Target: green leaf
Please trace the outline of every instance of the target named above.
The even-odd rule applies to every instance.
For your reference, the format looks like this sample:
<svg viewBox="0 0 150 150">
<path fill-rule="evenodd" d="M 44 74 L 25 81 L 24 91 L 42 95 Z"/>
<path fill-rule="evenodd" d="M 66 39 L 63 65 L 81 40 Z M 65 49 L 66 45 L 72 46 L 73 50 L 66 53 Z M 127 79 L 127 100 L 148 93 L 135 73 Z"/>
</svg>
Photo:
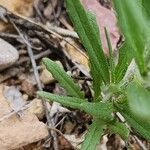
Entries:
<svg viewBox="0 0 150 150">
<path fill-rule="evenodd" d="M 143 12 L 145 15 L 148 23 L 147 24 L 148 27 L 150 27 L 150 8 L 149 10 L 150 6 L 150 1 L 148 0 L 141 0 L 141 3 Z M 145 48 L 145 52 L 144 59 L 147 66 L 148 67 L 149 67 L 150 57 L 150 38 L 148 38 Z"/>
<path fill-rule="evenodd" d="M 101 86 L 100 88 L 102 81 L 98 71 L 95 67 L 93 62 L 90 58 L 89 63 L 90 61 L 90 72 L 93 80 L 92 84 L 94 92 L 94 98 L 93 98 L 95 102 L 97 101 L 100 95 L 101 91 Z M 100 38 L 99 28 L 98 28 L 95 15 L 91 12 L 89 10 L 87 13 L 87 16 L 91 24 L 91 27 L 92 25 L 94 30 L 95 28 L 95 34 L 97 35 L 97 39 L 99 39 L 99 43 L 101 43 Z"/>
<path fill-rule="evenodd" d="M 88 102 L 84 102 L 82 103 L 81 104 L 81 109 L 86 112 L 97 118 L 101 118 L 101 119 L 109 122 L 110 121 L 113 119 L 112 114 L 113 110 L 113 106 L 112 103 L 104 102 L 106 103 L 102 102 L 92 103 Z"/>
<path fill-rule="evenodd" d="M 52 73 L 53 76 L 59 83 L 68 93 L 70 96 L 79 97 L 77 98 L 82 98 L 84 97 L 82 92 L 80 91 L 80 87 L 75 84 L 70 76 L 66 74 L 66 72 L 57 64 L 51 60 L 47 58 L 45 58 L 44 57 L 43 62 L 49 72 Z"/>
<path fill-rule="evenodd" d="M 106 28 L 103 29 L 105 29 L 105 33 L 108 46 L 109 52 L 109 60 L 110 70 L 111 78 L 111 82 L 114 83 L 114 75 L 115 63 L 114 62 L 113 51 L 110 39 L 110 37 Z"/>
<path fill-rule="evenodd" d="M 95 103 L 96 102 L 100 99 L 98 99 L 101 93 L 101 87 L 100 86 L 102 82 L 101 77 L 100 77 L 98 72 L 94 66 L 93 62 L 89 60 L 90 62 L 91 68 L 90 66 L 91 70 L 91 73 L 93 80 L 92 84 L 94 93 L 93 99 Z"/>
<path fill-rule="evenodd" d="M 104 132 L 103 131 L 103 126 L 104 126 L 99 120 L 95 119 L 94 119 L 92 124 L 91 124 L 87 134 L 86 135 L 85 139 L 81 148 L 81 150 L 94 150 L 96 149 L 96 145 L 100 142 L 100 138 L 101 138 Z"/>
<path fill-rule="evenodd" d="M 98 30 L 97 24 L 96 26 L 94 19 L 92 22 L 91 20 L 92 17 L 87 14 L 84 9 L 79 0 L 66 0 L 67 11 L 70 17 L 75 29 L 79 36 L 81 41 L 86 49 L 90 60 L 92 63 L 91 67 L 94 67 L 96 71 L 100 74 L 99 75 L 104 82 L 104 83 L 108 83 L 110 82 L 110 78 L 109 74 L 108 65 L 101 45 L 100 40 L 98 37 L 97 28 Z"/>
<path fill-rule="evenodd" d="M 109 124 L 108 127 L 111 132 L 112 133 L 120 135 L 123 140 L 127 140 L 129 135 L 129 131 L 126 126 L 122 123 L 118 122 L 115 121 L 115 122 Z"/>
<path fill-rule="evenodd" d="M 134 82 L 130 84 L 127 89 L 127 96 L 130 109 L 134 114 L 144 119 L 149 120 L 150 120 L 150 92 L 146 90 L 146 89 Z"/>
<path fill-rule="evenodd" d="M 100 33 L 99 28 L 97 24 L 96 17 L 94 13 L 90 11 L 85 12 L 87 13 L 87 15 L 89 22 L 95 31 L 94 30 L 96 37 L 97 35 L 97 41 L 98 39 L 100 44 L 101 42 L 100 37 Z"/>
<path fill-rule="evenodd" d="M 114 73 L 115 71 L 114 75 L 115 73 L 115 83 L 119 83 L 123 78 L 127 70 L 129 65 L 130 65 L 132 58 L 132 51 L 131 51 L 132 49 L 128 46 L 126 42 L 120 47 L 121 48 L 117 51 L 119 51 L 119 58 L 118 63 L 116 67 Z"/>
<path fill-rule="evenodd" d="M 146 16 L 149 20 L 150 16 L 150 8 L 149 10 L 150 6 L 150 1 L 148 0 L 141 0 L 142 2 L 143 10 L 146 14 Z"/>
<path fill-rule="evenodd" d="M 40 91 L 38 91 L 37 94 L 41 97 L 49 100 L 50 101 L 54 101 L 60 103 L 65 106 L 67 107 L 76 108 L 74 109 L 78 108 L 76 109 L 81 109 L 81 103 L 85 101 L 86 100 L 74 97 L 64 96 L 60 96 L 46 92 Z"/>
<path fill-rule="evenodd" d="M 141 73 L 143 74 L 147 71 L 146 68 L 144 60 L 144 52 L 145 44 L 149 35 L 149 32 L 146 19 L 143 16 L 142 9 L 141 9 L 137 0 L 122 0 L 124 1 L 117 0 L 112 1 L 114 2 L 115 10 L 116 10 L 120 28 L 123 33 L 125 37 L 125 41 L 126 41 L 128 46 L 129 44 L 131 48 L 131 51 L 133 51 L 136 62 L 137 63 Z"/>
<path fill-rule="evenodd" d="M 82 99 L 74 97 L 64 96 L 60 96 L 46 92 L 40 91 L 36 93 L 38 94 L 38 95 L 43 98 L 60 103 L 65 106 L 68 107 L 74 108 L 75 109 L 79 109 L 86 112 L 95 117 L 100 118 L 103 120 L 107 121 L 107 122 L 112 120 L 112 115 L 111 115 L 113 111 L 113 107 L 111 103 L 101 103 L 103 102 L 95 103 L 86 102 L 85 103 L 86 99 Z"/>
<path fill-rule="evenodd" d="M 150 121 L 148 120 L 143 119 L 140 117 L 134 114 L 130 109 L 128 105 L 127 100 L 123 100 L 123 102 L 118 102 L 117 106 L 116 104 L 116 109 L 121 113 L 126 120 L 128 124 L 132 127 L 133 127 L 134 131 L 135 131 L 146 139 L 150 141 Z"/>
</svg>

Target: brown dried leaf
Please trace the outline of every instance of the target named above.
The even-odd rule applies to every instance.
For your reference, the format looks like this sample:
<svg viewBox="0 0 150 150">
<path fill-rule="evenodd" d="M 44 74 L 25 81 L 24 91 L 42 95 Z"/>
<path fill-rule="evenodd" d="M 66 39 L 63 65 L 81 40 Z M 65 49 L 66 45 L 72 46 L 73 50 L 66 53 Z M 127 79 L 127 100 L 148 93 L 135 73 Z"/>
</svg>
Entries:
<svg viewBox="0 0 150 150">
<path fill-rule="evenodd" d="M 88 64 L 88 57 L 85 52 L 84 52 L 78 48 L 79 49 L 74 48 L 77 47 L 79 47 L 75 41 L 69 38 L 66 40 L 68 40 L 70 44 L 67 43 L 63 41 L 62 43 L 61 41 L 61 47 L 62 45 L 65 54 L 79 69 L 80 71 L 88 77 L 90 77 L 89 72 L 90 70 Z M 74 45 L 75 47 L 71 46 Z"/>
</svg>

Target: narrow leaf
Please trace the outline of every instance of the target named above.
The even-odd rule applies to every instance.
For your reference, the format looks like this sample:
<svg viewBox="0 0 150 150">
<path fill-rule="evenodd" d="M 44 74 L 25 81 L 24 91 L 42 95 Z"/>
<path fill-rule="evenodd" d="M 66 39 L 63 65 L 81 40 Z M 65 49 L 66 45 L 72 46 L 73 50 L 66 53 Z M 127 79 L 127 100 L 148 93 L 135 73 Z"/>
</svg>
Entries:
<svg viewBox="0 0 150 150">
<path fill-rule="evenodd" d="M 149 120 L 150 120 L 150 92 L 146 90 L 146 89 L 134 82 L 135 83 L 131 83 L 127 89 L 127 96 L 130 109 L 136 115 L 144 119 Z"/>
<path fill-rule="evenodd" d="M 94 92 L 94 99 L 95 103 L 97 101 L 99 96 L 100 96 L 101 90 L 101 86 L 100 88 L 102 81 L 101 77 L 98 71 L 95 67 L 93 62 L 90 58 L 89 63 L 90 61 L 90 72 L 93 80 L 92 84 Z M 99 39 L 100 35 L 99 28 L 98 28 L 95 15 L 91 12 L 89 11 L 87 12 L 87 16 L 89 20 L 89 22 L 92 24 L 90 25 L 94 27 L 93 28 L 95 31 L 95 35 L 97 35 L 97 39 L 99 40 L 99 43 L 101 43 L 100 38 Z"/>
<path fill-rule="evenodd" d="M 108 46 L 109 52 L 109 62 L 110 68 L 111 80 L 112 84 L 114 81 L 114 72 L 115 66 L 113 54 L 113 51 L 111 43 L 109 34 L 106 28 L 105 29 L 105 33 Z"/>
<path fill-rule="evenodd" d="M 54 101 L 59 103 L 67 107 L 75 108 L 80 109 L 82 101 L 83 103 L 84 101 L 84 100 L 79 98 L 66 96 L 60 96 L 46 92 L 40 91 L 38 91 L 37 94 L 41 97 L 49 100 L 50 101 Z"/>
<path fill-rule="evenodd" d="M 129 131 L 126 126 L 122 123 L 118 122 L 112 122 L 114 123 L 110 123 L 108 126 L 108 127 L 111 132 L 112 133 L 120 135 L 123 140 L 127 140 L 127 139 L 129 135 Z"/>
<path fill-rule="evenodd" d="M 143 15 L 142 10 L 137 2 L 137 0 L 122 0 L 124 1 L 117 0 L 112 1 L 114 2 L 115 10 L 116 10 L 120 28 L 123 33 L 125 37 L 125 41 L 130 45 L 131 49 L 134 53 L 134 55 L 136 62 L 137 63 L 141 73 L 143 74 L 146 72 L 146 68 L 144 60 L 144 52 L 145 44 L 149 35 L 148 32 L 148 28 L 146 19 L 144 19 Z"/>
<path fill-rule="evenodd" d="M 54 101 L 59 103 L 67 107 L 70 107 L 75 109 L 79 109 L 88 113 L 93 116 L 97 118 L 101 118 L 101 119 L 106 121 L 108 122 L 112 120 L 112 115 L 111 115 L 113 111 L 113 107 L 112 104 L 108 103 L 101 103 L 103 102 L 95 103 L 85 102 L 86 100 L 74 97 L 64 96 L 60 96 L 46 92 L 40 91 L 36 93 L 41 97 L 49 100 L 50 101 Z"/>
<path fill-rule="evenodd" d="M 44 57 L 43 62 L 49 72 L 52 73 L 52 74 L 54 77 L 59 83 L 68 93 L 70 96 L 79 97 L 77 98 L 82 98 L 84 97 L 82 92 L 80 91 L 80 87 L 75 84 L 70 76 L 66 74 L 66 73 L 63 69 L 59 67 L 60 66 L 51 60 L 47 58 L 45 58 Z"/>
<path fill-rule="evenodd" d="M 145 120 L 138 116 L 134 114 L 133 113 L 130 109 L 128 105 L 127 100 L 122 100 L 124 101 L 120 103 L 120 102 L 116 105 L 116 109 L 121 113 L 126 120 L 128 124 L 132 127 L 133 127 L 134 131 L 135 131 L 146 139 L 150 141 L 150 122 L 149 120 Z"/>
<path fill-rule="evenodd" d="M 86 112 L 97 118 L 102 118 L 100 119 L 110 122 L 108 121 L 112 120 L 113 116 L 112 118 L 113 107 L 111 103 L 105 102 L 106 103 L 101 102 L 93 103 L 88 102 L 84 102 L 82 103 L 81 104 L 81 109 Z"/>
<path fill-rule="evenodd" d="M 97 102 L 99 97 L 101 93 L 101 87 L 100 86 L 102 82 L 101 78 L 98 72 L 94 66 L 93 62 L 91 60 L 90 62 L 91 68 L 90 66 L 91 70 L 90 69 L 93 81 L 92 84 L 94 92 L 94 97 L 93 95 L 94 99 L 93 97 L 94 102 Z"/>
<path fill-rule="evenodd" d="M 149 19 L 150 17 L 150 8 L 149 10 L 150 6 L 150 1 L 148 0 L 140 0 L 142 1 L 143 11 L 145 12 L 147 19 Z M 149 21 L 150 20 L 148 20 L 148 21 Z"/>
<path fill-rule="evenodd" d="M 141 1 L 142 5 L 142 8 L 143 12 L 145 15 L 148 23 L 147 24 L 148 27 L 150 27 L 150 1 L 148 0 L 141 0 L 142 2 Z M 147 66 L 149 69 L 150 57 L 150 38 L 148 38 L 145 48 L 145 52 L 144 59 Z"/>
<path fill-rule="evenodd" d="M 96 145 L 100 142 L 100 139 L 104 132 L 103 131 L 103 125 L 99 120 L 95 119 L 94 119 L 92 124 L 91 124 L 87 134 L 86 135 L 84 142 L 81 148 L 81 150 L 94 150 L 96 149 Z"/>
<path fill-rule="evenodd" d="M 125 42 L 120 48 L 118 51 L 119 51 L 119 58 L 118 63 L 115 69 L 115 74 L 114 72 L 115 76 L 115 81 L 116 83 L 120 82 L 123 78 L 127 70 L 129 65 L 130 65 L 133 55 L 132 53 L 132 49 L 128 44 L 127 46 L 126 40 Z"/>
<path fill-rule="evenodd" d="M 89 22 L 95 31 L 94 30 L 96 37 L 97 35 L 97 41 L 98 39 L 100 44 L 101 42 L 100 37 L 100 33 L 99 28 L 97 24 L 96 17 L 94 13 L 90 11 L 85 12 L 87 13 L 87 15 Z"/>
<path fill-rule="evenodd" d="M 90 18 L 85 11 L 79 0 L 66 0 L 67 11 L 75 28 L 75 29 L 79 36 L 81 41 L 86 49 L 91 63 L 91 60 L 93 64 L 92 67 L 94 66 L 102 79 L 104 82 L 105 83 L 109 83 L 110 79 L 109 74 L 107 62 L 101 45 L 100 40 L 96 31 L 98 27 L 95 28 L 95 20 L 94 23 L 92 23 Z"/>
</svg>

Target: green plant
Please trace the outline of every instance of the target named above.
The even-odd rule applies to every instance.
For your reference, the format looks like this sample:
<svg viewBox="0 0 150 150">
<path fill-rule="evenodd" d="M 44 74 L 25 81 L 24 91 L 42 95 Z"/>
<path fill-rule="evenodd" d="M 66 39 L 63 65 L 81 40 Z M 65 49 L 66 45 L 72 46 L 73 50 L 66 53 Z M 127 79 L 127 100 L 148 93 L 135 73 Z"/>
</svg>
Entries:
<svg viewBox="0 0 150 150">
<path fill-rule="evenodd" d="M 113 4 L 118 20 L 118 24 L 125 39 L 125 41 L 119 50 L 119 58 L 117 64 L 114 60 L 109 34 L 105 28 L 106 37 L 109 49 L 109 59 L 104 55 L 101 44 L 99 31 L 95 17 L 91 12 L 86 12 L 78 0 L 66 0 L 67 11 L 73 24 L 75 29 L 79 36 L 81 41 L 85 48 L 89 57 L 89 63 L 91 71 L 93 95 L 92 102 L 88 102 L 88 100 L 84 98 L 84 94 L 80 90 L 79 86 L 75 84 L 71 77 L 65 73 L 65 71 L 48 58 L 44 58 L 43 62 L 48 70 L 60 84 L 60 85 L 66 89 L 68 96 L 60 96 L 45 92 L 39 90 L 38 95 L 49 100 L 58 102 L 67 107 L 79 109 L 88 113 L 93 116 L 93 120 L 85 139 L 81 149 L 84 150 L 94 150 L 101 137 L 107 130 L 107 132 L 119 134 L 126 141 L 131 130 L 122 122 L 118 120 L 119 116 L 116 115 L 117 111 L 123 116 L 129 125 L 133 128 L 132 131 L 139 134 L 148 140 L 150 140 L 150 87 L 150 82 L 149 67 L 150 63 L 149 36 L 149 25 L 148 16 L 150 16 L 149 10 L 147 6 L 150 2 L 146 0 L 113 0 Z"/>
</svg>

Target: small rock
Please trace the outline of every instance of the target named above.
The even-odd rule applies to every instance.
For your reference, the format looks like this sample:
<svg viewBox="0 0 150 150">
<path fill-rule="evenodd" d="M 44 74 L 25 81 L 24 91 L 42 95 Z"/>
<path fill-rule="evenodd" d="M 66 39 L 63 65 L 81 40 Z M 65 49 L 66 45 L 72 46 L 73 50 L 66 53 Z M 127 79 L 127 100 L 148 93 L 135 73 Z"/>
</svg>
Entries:
<svg viewBox="0 0 150 150">
<path fill-rule="evenodd" d="M 54 82 L 54 79 L 51 73 L 44 67 L 44 70 L 42 72 L 40 76 L 40 81 L 41 79 L 42 83 L 46 85 L 51 83 Z M 63 67 L 63 66 L 60 61 L 55 61 L 62 69 Z"/>
<path fill-rule="evenodd" d="M 65 140 L 66 138 L 68 142 L 69 140 L 69 144 L 70 142 L 72 146 L 75 147 L 77 148 L 75 149 L 81 149 L 81 143 L 84 141 L 85 135 L 84 133 L 81 137 L 78 137 L 74 134 L 70 135 L 66 134 L 63 134 L 65 138 Z"/>
<path fill-rule="evenodd" d="M 5 86 L 4 87 L 1 83 L 0 85 L 0 128 L 0 150 L 9 150 L 21 148 L 23 146 L 36 142 L 45 138 L 48 136 L 48 131 L 46 125 L 42 122 L 40 122 L 36 116 L 34 114 L 27 111 L 22 111 L 20 117 L 15 113 L 11 115 L 9 115 L 12 109 L 10 107 L 8 103 L 8 102 L 4 96 L 4 92 Z"/>
<path fill-rule="evenodd" d="M 74 121 L 74 123 L 68 120 L 64 123 L 64 125 L 63 129 L 65 134 L 71 134 L 75 128 L 76 124 Z"/>
<path fill-rule="evenodd" d="M 24 112 L 21 117 L 22 118 L 18 118 L 16 114 L 13 115 L 0 122 L 0 149 L 3 150 L 9 150 L 21 148 L 23 146 L 36 142 L 45 138 L 48 136 L 48 131 L 45 124 L 39 121 L 36 116 L 29 113 L 26 113 Z"/>
<path fill-rule="evenodd" d="M 40 79 L 44 85 L 46 85 L 53 82 L 54 80 L 54 79 L 51 73 L 45 68 L 44 69 L 41 74 L 40 77 Z"/>
<path fill-rule="evenodd" d="M 25 80 L 29 80 L 27 81 L 33 84 L 33 85 L 37 85 L 37 83 L 35 79 L 35 76 L 33 72 L 31 73 L 27 72 L 27 73 L 22 72 L 20 73 L 19 73 L 17 77 L 19 77 L 17 78 L 22 81 Z"/>
<path fill-rule="evenodd" d="M 36 88 L 34 84 L 27 79 L 25 80 L 23 80 L 21 86 L 22 91 L 26 93 L 26 94 L 30 96 L 34 96 L 35 94 Z"/>
<path fill-rule="evenodd" d="M 0 71 L 4 70 L 4 69 L 9 67 L 15 63 L 18 59 L 19 58 L 19 54 L 15 47 L 12 46 L 12 45 L 0 38 Z"/>
<path fill-rule="evenodd" d="M 62 107 L 60 103 L 54 102 L 53 103 L 53 104 L 50 109 L 50 117 L 53 118 L 56 114 L 56 113 L 60 112 L 58 113 L 67 113 L 71 111 L 66 108 Z"/>
<path fill-rule="evenodd" d="M 28 101 L 29 97 L 27 94 L 23 94 L 22 97 L 24 101 Z"/>
<path fill-rule="evenodd" d="M 42 120 L 40 119 L 43 119 L 44 113 L 44 109 L 42 103 L 43 102 L 39 99 L 36 98 L 32 100 L 34 101 L 31 102 L 31 106 L 26 110 L 29 112 L 36 115 L 38 118 L 38 119 Z"/>
</svg>

